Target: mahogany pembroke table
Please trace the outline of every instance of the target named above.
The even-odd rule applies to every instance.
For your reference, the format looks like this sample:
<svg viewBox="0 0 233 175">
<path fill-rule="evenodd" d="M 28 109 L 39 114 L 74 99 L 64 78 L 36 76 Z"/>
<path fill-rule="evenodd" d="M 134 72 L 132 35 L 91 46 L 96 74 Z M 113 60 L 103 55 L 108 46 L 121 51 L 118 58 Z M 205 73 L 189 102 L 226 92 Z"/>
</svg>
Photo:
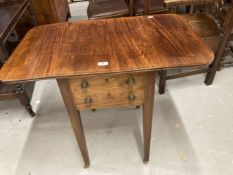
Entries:
<svg viewBox="0 0 233 175">
<path fill-rule="evenodd" d="M 6 83 L 12 83 L 34 81 L 38 81 L 44 79 L 56 79 L 57 81 L 77 139 L 86 167 L 90 165 L 89 157 L 79 111 L 85 109 L 91 109 L 108 108 L 124 106 L 136 106 L 143 105 L 143 125 L 144 147 L 144 162 L 149 161 L 149 155 L 151 134 L 155 81 L 156 71 L 171 68 L 207 65 L 212 62 L 214 55 L 210 49 L 206 46 L 202 40 L 192 29 L 179 15 L 171 14 L 162 14 L 164 15 L 117 18 L 63 23 L 40 26 L 33 29 L 27 34 L 6 63 L 0 72 L 0 80 Z"/>
</svg>

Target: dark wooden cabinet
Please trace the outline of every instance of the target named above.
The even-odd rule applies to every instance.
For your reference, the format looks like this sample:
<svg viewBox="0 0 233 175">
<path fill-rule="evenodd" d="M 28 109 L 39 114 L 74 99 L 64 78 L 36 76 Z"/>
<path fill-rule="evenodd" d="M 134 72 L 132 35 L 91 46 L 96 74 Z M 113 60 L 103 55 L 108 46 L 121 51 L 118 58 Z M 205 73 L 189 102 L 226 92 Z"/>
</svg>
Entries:
<svg viewBox="0 0 233 175">
<path fill-rule="evenodd" d="M 30 4 L 29 0 L 12 0 L 6 1 L 0 1 L 0 71 L 2 66 L 6 61 L 14 48 L 16 47 L 17 43 L 14 43 L 14 44 L 10 46 L 8 42 L 8 39 L 11 35 L 16 29 L 21 20 L 28 14 L 31 18 L 31 23 L 37 23 L 32 19 L 34 19 L 31 14 L 31 11 Z M 18 99 L 22 105 L 24 105 L 27 110 L 31 116 L 34 116 L 35 114 L 32 109 L 30 102 L 32 95 L 34 87 L 34 82 L 27 83 L 23 83 L 11 84 L 7 85 L 0 82 L 0 101 L 5 100 Z M 11 47 L 6 47 L 7 45 Z"/>
<path fill-rule="evenodd" d="M 52 23 L 65 22 L 70 15 L 69 5 L 68 4 L 67 0 L 32 0 L 32 4 L 37 22 L 38 22 L 38 25 L 48 24 Z"/>
</svg>

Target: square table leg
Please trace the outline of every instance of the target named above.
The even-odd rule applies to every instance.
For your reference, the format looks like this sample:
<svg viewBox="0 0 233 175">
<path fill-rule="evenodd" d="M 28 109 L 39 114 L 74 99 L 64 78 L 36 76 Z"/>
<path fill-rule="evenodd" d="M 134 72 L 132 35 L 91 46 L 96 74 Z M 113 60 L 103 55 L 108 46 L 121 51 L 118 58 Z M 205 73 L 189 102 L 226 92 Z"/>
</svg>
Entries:
<svg viewBox="0 0 233 175">
<path fill-rule="evenodd" d="M 85 166 L 83 167 L 87 168 L 90 166 L 90 162 L 87 148 L 86 141 L 85 137 L 81 120 L 80 112 L 76 109 L 75 104 L 74 106 L 73 96 L 71 92 L 69 84 L 68 79 L 57 79 L 58 84 L 64 101 L 66 108 L 70 118 L 73 129 L 81 151 L 85 164 Z"/>
<path fill-rule="evenodd" d="M 147 72 L 145 75 L 145 82 L 144 97 L 143 116 L 143 127 L 144 145 L 144 161 L 145 163 L 149 161 L 150 149 L 151 136 L 152 124 L 153 113 L 154 99 L 154 95 L 155 83 L 156 73 L 154 72 Z"/>
</svg>

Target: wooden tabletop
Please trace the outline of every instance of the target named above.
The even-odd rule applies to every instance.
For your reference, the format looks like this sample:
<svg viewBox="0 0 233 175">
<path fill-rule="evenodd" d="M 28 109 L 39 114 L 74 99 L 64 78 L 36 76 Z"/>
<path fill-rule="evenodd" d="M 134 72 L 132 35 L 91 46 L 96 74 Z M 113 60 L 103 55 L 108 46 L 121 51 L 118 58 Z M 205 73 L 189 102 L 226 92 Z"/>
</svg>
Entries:
<svg viewBox="0 0 233 175">
<path fill-rule="evenodd" d="M 9 59 L 0 72 L 0 80 L 7 82 L 13 82 L 74 76 L 114 73 L 149 71 L 167 68 L 173 68 L 202 65 L 206 65 L 211 63 L 214 57 L 213 52 L 204 43 L 200 37 L 195 34 L 191 28 L 179 15 L 171 14 L 162 14 L 164 15 L 132 17 L 71 22 L 47 25 L 34 28 L 26 35 Z"/>
</svg>

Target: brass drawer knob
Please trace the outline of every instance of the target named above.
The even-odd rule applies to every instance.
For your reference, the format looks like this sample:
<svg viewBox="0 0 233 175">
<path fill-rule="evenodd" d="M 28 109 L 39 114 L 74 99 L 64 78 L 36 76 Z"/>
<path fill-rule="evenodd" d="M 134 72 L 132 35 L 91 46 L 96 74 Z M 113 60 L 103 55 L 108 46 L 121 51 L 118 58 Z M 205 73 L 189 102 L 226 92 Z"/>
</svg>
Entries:
<svg viewBox="0 0 233 175">
<path fill-rule="evenodd" d="M 132 94 L 128 94 L 130 95 L 128 97 L 129 101 L 134 101 L 136 98 L 136 96 Z"/>
<path fill-rule="evenodd" d="M 87 81 L 85 80 L 84 79 L 81 83 L 81 88 L 83 89 L 88 88 L 89 85 Z"/>
<path fill-rule="evenodd" d="M 91 104 L 92 102 L 92 98 L 90 97 L 86 97 L 84 101 L 85 101 L 85 104 Z"/>
<path fill-rule="evenodd" d="M 133 78 L 129 78 L 127 81 L 128 86 L 129 85 L 131 85 L 135 84 L 135 79 Z"/>
</svg>

